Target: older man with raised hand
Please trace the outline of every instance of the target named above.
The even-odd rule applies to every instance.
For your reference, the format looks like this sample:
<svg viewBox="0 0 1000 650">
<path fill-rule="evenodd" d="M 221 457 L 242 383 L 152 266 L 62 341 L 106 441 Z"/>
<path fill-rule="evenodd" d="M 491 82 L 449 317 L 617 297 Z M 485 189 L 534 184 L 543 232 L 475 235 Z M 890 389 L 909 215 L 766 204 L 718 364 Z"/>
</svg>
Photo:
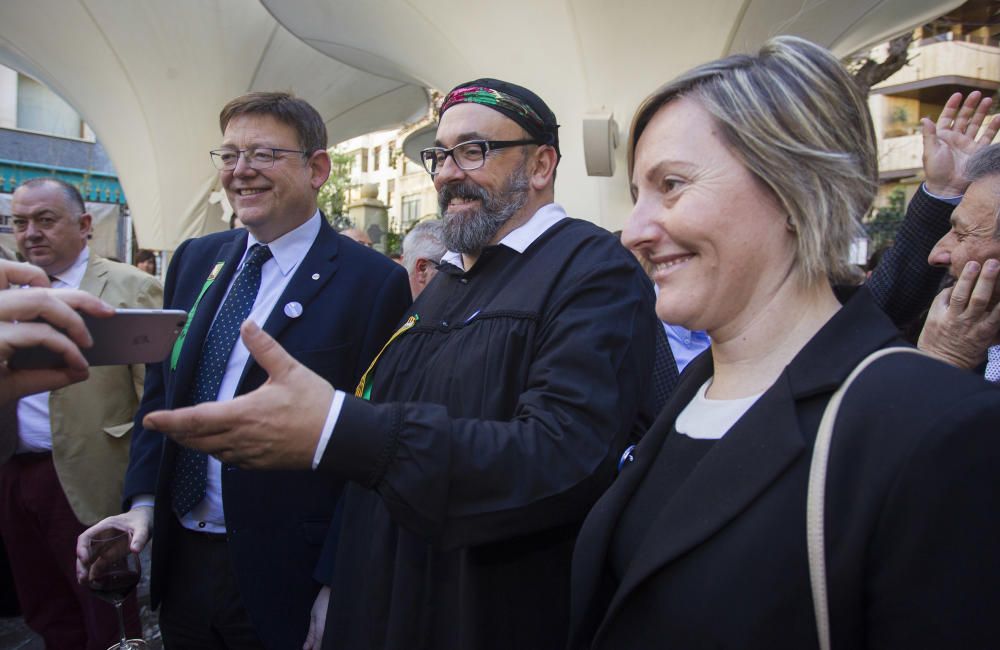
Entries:
<svg viewBox="0 0 1000 650">
<path fill-rule="evenodd" d="M 0 528 L 9 556 L 25 621 L 45 639 L 47 648 L 105 648 L 119 636 L 115 608 L 97 599 L 75 580 L 72 558 L 78 537 L 87 526 L 119 510 L 133 419 L 141 397 L 144 367 L 137 365 L 91 368 L 89 379 L 81 383 L 23 397 L 17 405 L 17 427 L 3 428 L 4 463 L 0 469 Z M 116 307 L 148 308 L 161 306 L 162 290 L 156 279 L 128 265 L 108 261 L 91 252 L 87 244 L 92 221 L 76 188 L 56 178 L 36 178 L 21 184 L 13 193 L 11 209 L 15 238 L 21 255 L 46 273 L 53 287 L 83 290 Z M 130 632 L 139 632 L 134 594 L 126 603 Z"/>
<path fill-rule="evenodd" d="M 969 161 L 964 176 L 968 188 L 957 188 L 964 194 L 951 216 L 951 228 L 940 240 L 927 258 L 931 265 L 946 269 L 955 284 L 941 292 L 935 300 L 919 339 L 919 348 L 959 367 L 976 369 L 987 362 L 983 370 L 986 380 L 1000 382 L 1000 299 L 997 280 L 1000 275 L 1000 175 L 1000 143 L 980 149 Z M 1000 115 L 994 121 L 994 134 L 1000 126 Z"/>
<path fill-rule="evenodd" d="M 310 104 L 289 94 L 258 92 L 232 99 L 220 112 L 221 145 L 211 153 L 230 202 L 245 227 L 186 241 L 176 249 L 166 276 L 166 305 L 188 311 L 190 317 L 170 359 L 150 367 L 141 412 L 205 403 L 207 408 L 240 404 L 241 396 L 268 382 L 269 368 L 257 364 L 237 336 L 241 322 L 248 319 L 282 342 L 308 375 L 343 390 L 353 388 L 410 302 L 404 271 L 387 258 L 334 232 L 317 208 L 317 194 L 331 171 L 324 120 Z M 181 447 L 148 426 L 137 428 L 124 493 L 127 512 L 102 522 L 82 535 L 77 550 L 81 576 L 89 565 L 88 540 L 103 529 L 116 528 L 132 532 L 134 550 L 142 549 L 153 531 L 151 603 L 160 607 L 160 625 L 167 648 L 318 648 L 325 622 L 331 558 L 321 564 L 323 543 L 337 531 L 333 515 L 344 481 L 331 473 L 248 471 Z M 286 406 L 306 409 L 311 403 L 295 395 Z M 275 430 L 293 425 L 294 416 Z"/>
<path fill-rule="evenodd" d="M 316 471 L 348 479 L 328 621 L 325 648 L 555 649 L 565 644 L 568 619 L 570 557 L 576 533 L 584 514 L 613 478 L 620 455 L 630 437 L 650 424 L 655 321 L 651 285 L 636 261 L 611 234 L 586 221 L 571 219 L 553 199 L 559 144 L 556 118 L 545 102 L 527 88 L 494 79 L 481 79 L 456 86 L 443 100 L 435 146 L 421 153 L 439 194 L 447 252 L 436 276 L 351 396 L 335 390 L 302 367 L 250 323 L 242 329 L 247 345 L 272 378 L 265 387 L 232 403 L 148 414 L 146 424 L 229 461 L 256 467 L 314 467 Z"/>
</svg>

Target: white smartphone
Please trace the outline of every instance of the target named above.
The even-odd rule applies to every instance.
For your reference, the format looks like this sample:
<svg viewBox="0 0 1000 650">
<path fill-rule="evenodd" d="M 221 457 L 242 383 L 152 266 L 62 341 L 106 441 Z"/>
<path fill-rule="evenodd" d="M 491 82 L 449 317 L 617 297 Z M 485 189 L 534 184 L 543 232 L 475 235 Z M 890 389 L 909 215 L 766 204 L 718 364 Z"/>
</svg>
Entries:
<svg viewBox="0 0 1000 650">
<path fill-rule="evenodd" d="M 93 347 L 80 349 L 88 363 L 93 366 L 134 364 L 159 362 L 166 358 L 185 324 L 187 314 L 184 310 L 161 309 L 116 309 L 114 315 L 106 318 L 99 318 L 81 314 L 94 342 Z M 28 369 L 57 368 L 65 365 L 61 356 L 46 347 L 36 346 L 15 351 L 8 360 L 8 367 L 12 369 Z"/>
</svg>

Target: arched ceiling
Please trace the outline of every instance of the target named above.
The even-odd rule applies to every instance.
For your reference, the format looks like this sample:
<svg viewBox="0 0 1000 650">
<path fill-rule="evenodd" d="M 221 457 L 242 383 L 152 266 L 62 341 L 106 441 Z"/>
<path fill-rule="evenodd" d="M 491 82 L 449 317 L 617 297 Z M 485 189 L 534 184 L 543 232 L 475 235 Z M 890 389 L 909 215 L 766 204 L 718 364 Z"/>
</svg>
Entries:
<svg viewBox="0 0 1000 650">
<path fill-rule="evenodd" d="M 735 52 L 752 51 L 771 36 L 784 33 L 800 35 L 830 48 L 841 57 L 896 35 L 959 6 L 964 0 L 637 0 L 512 0 L 472 3 L 462 0 L 260 0 L 283 26 L 316 49 L 364 70 L 445 91 L 465 80 L 491 75 L 528 86 L 548 102 L 560 120 L 563 153 L 556 196 L 572 215 L 591 219 L 611 229 L 620 227 L 631 206 L 624 171 L 624 147 L 616 152 L 617 172 L 610 178 L 587 177 L 582 145 L 583 117 L 592 113 L 613 113 L 623 137 L 636 106 L 648 93 L 677 74 L 697 64 Z"/>
<path fill-rule="evenodd" d="M 206 201 L 218 178 L 207 152 L 220 141 L 218 112 L 229 99 L 252 90 L 291 90 L 314 105 L 325 118 L 332 143 L 373 130 L 390 127 L 426 114 L 428 96 L 422 87 L 367 73 L 329 58 L 286 31 L 260 3 L 243 0 L 132 0 L 7 0 L 0 4 L 0 62 L 38 78 L 73 105 L 93 130 L 112 158 L 129 202 L 141 247 L 172 249 L 185 238 L 221 227 L 219 207 Z"/>
<path fill-rule="evenodd" d="M 218 142 L 217 112 L 228 99 L 251 90 L 291 90 L 314 104 L 326 118 L 332 142 L 410 121 L 427 111 L 426 87 L 442 90 L 474 77 L 497 76 L 529 86 L 547 100 L 561 121 L 563 153 L 557 197 L 572 214 L 618 228 L 629 208 L 621 149 L 617 153 L 618 170 L 612 178 L 587 177 L 581 138 L 583 117 L 590 112 L 612 113 L 623 130 L 638 102 L 658 85 L 692 65 L 733 52 L 751 50 L 774 33 L 795 33 L 817 41 L 844 55 L 903 31 L 960 5 L 962 0 L 638 0 L 514 0 L 474 3 L 451 0 L 148 0 L 6 0 L 0 4 L 0 62 L 38 78 L 73 105 L 94 130 L 114 162 L 131 207 L 142 247 L 173 249 L 183 238 L 216 228 L 217 208 L 206 201 L 216 182 L 206 151 Z"/>
</svg>

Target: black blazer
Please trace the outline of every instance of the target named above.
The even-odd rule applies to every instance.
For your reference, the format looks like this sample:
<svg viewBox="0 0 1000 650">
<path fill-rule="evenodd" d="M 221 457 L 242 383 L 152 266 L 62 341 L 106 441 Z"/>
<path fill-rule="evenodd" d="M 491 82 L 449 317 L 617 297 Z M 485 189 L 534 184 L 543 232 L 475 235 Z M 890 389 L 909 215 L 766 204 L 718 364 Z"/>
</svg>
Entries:
<svg viewBox="0 0 1000 650">
<path fill-rule="evenodd" d="M 306 471 L 249 471 L 223 465 L 222 488 L 229 548 L 243 603 L 262 641 L 269 649 L 299 647 L 306 637 L 311 606 L 320 585 L 313 577 L 324 541 L 331 535 L 331 518 L 343 484 L 326 473 Z M 277 339 L 294 357 L 341 389 L 352 393 L 358 380 L 411 302 L 406 272 L 398 264 L 334 232 L 324 219 L 318 236 L 262 328 Z M 166 277 L 164 306 L 189 310 L 217 262 L 225 262 L 220 275 L 204 295 L 189 328 L 175 371 L 168 361 L 148 367 L 144 396 L 137 415 L 124 491 L 127 506 L 137 494 L 156 493 L 151 590 L 152 605 L 156 608 L 170 582 L 172 512 L 170 485 L 179 446 L 161 434 L 141 428 L 142 417 L 151 410 L 187 406 L 196 363 L 210 325 L 245 250 L 248 232 L 238 229 L 186 241 L 175 252 Z M 268 375 L 250 358 L 236 393 L 245 394 L 261 385 Z M 283 307 L 294 300 L 304 306 L 300 318 L 290 318 Z M 323 571 L 328 579 L 332 567 Z"/>
<path fill-rule="evenodd" d="M 809 648 L 818 646 L 808 575 L 805 514 L 807 476 L 818 422 L 830 396 L 864 355 L 898 341 L 896 329 L 873 302 L 867 289 L 861 289 L 808 343 L 765 394 L 704 457 L 653 520 L 627 565 L 620 584 L 609 574 L 608 551 L 620 515 L 637 492 L 680 411 L 712 373 L 711 355 L 701 355 L 683 375 L 676 394 L 638 446 L 617 480 L 590 513 L 579 536 L 574 557 L 570 648 L 640 649 L 645 648 Z M 831 452 L 826 505 L 829 596 L 833 645 L 837 648 L 984 648 L 996 645 L 996 612 L 1000 610 L 1000 443 L 995 426 L 1000 417 L 1000 391 L 975 376 L 924 357 L 897 355 L 878 361 L 859 378 L 842 405 Z"/>
</svg>

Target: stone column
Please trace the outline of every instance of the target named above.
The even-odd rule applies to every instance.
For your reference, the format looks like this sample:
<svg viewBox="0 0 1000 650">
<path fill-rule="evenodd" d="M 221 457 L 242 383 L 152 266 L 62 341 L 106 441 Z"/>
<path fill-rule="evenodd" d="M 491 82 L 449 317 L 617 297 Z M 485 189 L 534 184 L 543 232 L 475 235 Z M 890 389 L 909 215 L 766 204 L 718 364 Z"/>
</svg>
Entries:
<svg viewBox="0 0 1000 650">
<path fill-rule="evenodd" d="M 388 231 L 388 221 L 387 206 L 377 198 L 378 192 L 378 184 L 370 183 L 364 185 L 361 189 L 361 198 L 347 206 L 348 216 L 356 227 L 366 232 L 373 243 L 374 248 L 384 254 L 386 250 L 386 235 Z"/>
</svg>

